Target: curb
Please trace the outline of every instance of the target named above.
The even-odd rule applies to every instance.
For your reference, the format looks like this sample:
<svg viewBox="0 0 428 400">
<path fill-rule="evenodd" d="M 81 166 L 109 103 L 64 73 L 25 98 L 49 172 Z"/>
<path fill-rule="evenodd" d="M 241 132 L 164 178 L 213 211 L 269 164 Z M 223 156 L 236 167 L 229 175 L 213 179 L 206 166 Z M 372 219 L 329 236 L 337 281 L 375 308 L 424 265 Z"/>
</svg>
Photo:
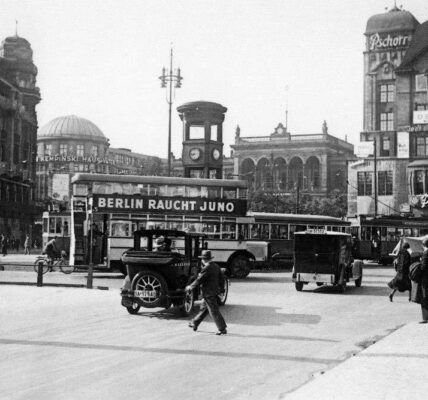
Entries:
<svg viewBox="0 0 428 400">
<path fill-rule="evenodd" d="M 82 284 L 70 284 L 62 283 L 64 284 L 58 283 L 43 283 L 43 285 L 38 287 L 48 286 L 51 287 L 57 287 L 78 288 L 87 288 L 86 285 Z M 37 282 L 6 282 L 0 281 L 0 285 L 11 285 L 30 286 L 37 286 Z M 95 286 L 94 289 L 103 290 L 109 290 L 110 288 L 106 286 Z"/>
</svg>

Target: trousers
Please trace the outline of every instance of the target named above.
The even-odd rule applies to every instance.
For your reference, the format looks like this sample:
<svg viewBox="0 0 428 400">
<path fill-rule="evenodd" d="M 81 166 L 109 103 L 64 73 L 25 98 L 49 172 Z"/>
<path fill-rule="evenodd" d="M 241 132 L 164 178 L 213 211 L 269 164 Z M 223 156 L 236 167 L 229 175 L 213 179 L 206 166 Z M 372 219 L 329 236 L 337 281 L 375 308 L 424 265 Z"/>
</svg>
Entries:
<svg viewBox="0 0 428 400">
<path fill-rule="evenodd" d="M 423 305 L 425 304 L 421 304 L 422 318 L 424 321 L 428 321 L 428 308 Z"/>
<path fill-rule="evenodd" d="M 219 310 L 217 296 L 205 296 L 200 306 L 200 309 L 198 313 L 193 319 L 193 324 L 197 326 L 203 321 L 209 313 L 217 327 L 219 331 L 226 329 L 227 326 L 225 321 Z"/>
</svg>

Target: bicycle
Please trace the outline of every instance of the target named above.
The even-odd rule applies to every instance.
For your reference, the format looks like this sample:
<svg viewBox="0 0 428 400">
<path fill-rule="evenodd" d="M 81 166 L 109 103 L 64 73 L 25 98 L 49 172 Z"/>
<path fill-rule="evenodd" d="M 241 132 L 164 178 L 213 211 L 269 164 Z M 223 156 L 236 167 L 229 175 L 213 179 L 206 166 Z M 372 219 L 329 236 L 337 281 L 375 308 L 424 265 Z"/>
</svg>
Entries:
<svg viewBox="0 0 428 400">
<path fill-rule="evenodd" d="M 58 257 L 51 258 L 47 256 L 43 255 L 42 256 L 38 256 L 34 264 L 34 270 L 37 274 L 38 271 L 39 263 L 42 262 L 42 273 L 44 274 L 48 272 L 48 271 L 52 272 L 55 268 L 59 268 L 62 273 L 66 274 L 70 274 L 75 271 L 76 267 L 73 265 L 69 265 L 69 261 L 66 257 L 66 253 L 63 249 L 60 256 Z"/>
</svg>

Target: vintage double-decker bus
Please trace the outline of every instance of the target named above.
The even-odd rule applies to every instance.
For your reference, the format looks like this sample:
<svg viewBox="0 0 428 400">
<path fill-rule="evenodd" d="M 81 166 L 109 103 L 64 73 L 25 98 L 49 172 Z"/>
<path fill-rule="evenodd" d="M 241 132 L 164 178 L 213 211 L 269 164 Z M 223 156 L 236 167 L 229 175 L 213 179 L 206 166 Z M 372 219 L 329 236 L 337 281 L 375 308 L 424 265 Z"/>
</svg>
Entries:
<svg viewBox="0 0 428 400">
<path fill-rule="evenodd" d="M 216 261 L 228 268 L 233 276 L 242 278 L 249 274 L 251 261 L 267 262 L 269 255 L 269 244 L 262 240 L 244 241 L 238 234 L 238 220 L 247 214 L 247 185 L 245 181 L 154 176 L 114 175 L 80 173 L 73 176 L 71 180 L 73 193 L 70 226 L 70 262 L 77 265 L 91 263 L 108 268 L 124 269 L 121 260 L 122 253 L 133 245 L 133 232 L 139 229 L 175 229 L 184 231 L 204 233 L 208 239 L 208 245 L 214 255 Z"/>
</svg>

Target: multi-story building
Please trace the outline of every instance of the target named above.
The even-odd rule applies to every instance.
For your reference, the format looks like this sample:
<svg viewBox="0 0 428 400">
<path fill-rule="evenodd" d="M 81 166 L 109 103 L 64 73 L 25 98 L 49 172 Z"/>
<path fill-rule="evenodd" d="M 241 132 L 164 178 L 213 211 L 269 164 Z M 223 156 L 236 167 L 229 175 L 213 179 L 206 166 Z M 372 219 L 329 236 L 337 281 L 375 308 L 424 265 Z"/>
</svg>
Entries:
<svg viewBox="0 0 428 400">
<path fill-rule="evenodd" d="M 16 36 L 5 38 L 0 47 L 0 233 L 13 237 L 22 241 L 26 234 L 34 234 L 34 221 L 38 211 L 34 198 L 33 192 L 35 177 L 36 139 L 37 131 L 37 121 L 36 106 L 40 101 L 40 91 L 36 84 L 37 69 L 33 62 L 33 53 L 30 44 L 26 39 Z"/>
<path fill-rule="evenodd" d="M 62 203 L 66 209 L 70 196 L 70 179 L 73 174 L 79 172 L 88 172 L 112 174 L 136 174 L 140 175 L 157 174 L 161 171 L 162 160 L 157 157 L 136 153 L 124 148 L 109 148 L 109 141 L 98 127 L 91 121 L 74 115 L 55 118 L 39 129 L 37 140 L 37 177 L 36 194 L 38 199 L 45 202 L 50 202 L 58 208 Z"/>
<path fill-rule="evenodd" d="M 261 190 L 284 196 L 290 195 L 298 190 L 307 194 L 313 199 L 325 198 L 334 189 L 346 192 L 347 162 L 354 158 L 353 152 L 354 148 L 352 144 L 333 136 L 328 133 L 327 123 L 323 122 L 322 133 L 299 135 L 291 135 L 282 124 L 278 124 L 273 133 L 267 136 L 247 137 L 241 137 L 239 127 L 237 127 L 235 138 L 235 144 L 231 146 L 234 151 L 234 176 L 248 180 L 253 190 Z"/>
<path fill-rule="evenodd" d="M 365 34 L 366 40 L 364 55 L 364 129 L 361 135 L 361 141 L 370 144 L 372 155 L 349 165 L 348 216 L 373 216 L 407 214 L 415 216 L 428 215 L 428 135 L 428 92 L 427 82 L 428 60 L 428 21 L 421 25 L 410 12 L 395 7 L 388 12 L 372 16 L 367 23 Z"/>
</svg>

